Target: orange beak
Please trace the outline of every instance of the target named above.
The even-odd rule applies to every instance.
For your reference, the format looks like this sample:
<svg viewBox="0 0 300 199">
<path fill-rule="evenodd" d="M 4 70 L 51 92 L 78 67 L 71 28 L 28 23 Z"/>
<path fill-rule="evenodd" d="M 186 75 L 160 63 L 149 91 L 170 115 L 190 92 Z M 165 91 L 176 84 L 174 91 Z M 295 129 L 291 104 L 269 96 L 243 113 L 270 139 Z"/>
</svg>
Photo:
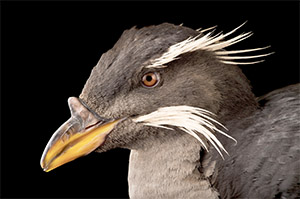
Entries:
<svg viewBox="0 0 300 199">
<path fill-rule="evenodd" d="M 40 164 L 44 171 L 48 172 L 66 163 L 85 155 L 89 154 L 97 148 L 104 143 L 106 137 L 118 123 L 121 120 L 108 120 L 101 118 L 87 108 L 75 97 L 68 98 L 68 102 L 71 112 L 71 118 L 64 123 L 52 136 L 47 145 L 42 155 Z"/>
</svg>

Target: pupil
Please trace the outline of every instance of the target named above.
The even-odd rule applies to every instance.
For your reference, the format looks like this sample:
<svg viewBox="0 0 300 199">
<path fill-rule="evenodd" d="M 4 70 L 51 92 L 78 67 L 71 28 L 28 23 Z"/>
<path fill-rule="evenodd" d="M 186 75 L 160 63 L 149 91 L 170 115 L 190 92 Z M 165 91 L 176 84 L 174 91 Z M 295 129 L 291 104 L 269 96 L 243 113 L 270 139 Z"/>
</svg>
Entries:
<svg viewBox="0 0 300 199">
<path fill-rule="evenodd" d="M 151 82 L 152 81 L 152 77 L 151 76 L 147 76 L 146 79 L 146 81 Z"/>
</svg>

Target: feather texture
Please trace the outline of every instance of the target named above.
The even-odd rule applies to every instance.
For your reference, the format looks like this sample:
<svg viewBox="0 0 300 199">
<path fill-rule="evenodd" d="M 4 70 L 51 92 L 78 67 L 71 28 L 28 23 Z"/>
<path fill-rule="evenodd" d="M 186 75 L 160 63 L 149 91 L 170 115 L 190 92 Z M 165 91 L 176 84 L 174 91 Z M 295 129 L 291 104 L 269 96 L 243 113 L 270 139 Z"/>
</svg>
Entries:
<svg viewBox="0 0 300 199">
<path fill-rule="evenodd" d="M 222 63 L 229 64 L 235 64 L 239 65 L 248 64 L 252 64 L 262 62 L 263 60 L 247 62 L 231 61 L 225 61 L 227 60 L 246 59 L 250 59 L 264 57 L 269 55 L 273 53 L 262 54 L 258 55 L 246 56 L 228 56 L 232 54 L 237 54 L 255 51 L 262 50 L 268 48 L 269 46 L 266 47 L 249 49 L 239 50 L 225 51 L 224 49 L 248 38 L 254 33 L 251 32 L 243 33 L 232 38 L 226 40 L 227 37 L 231 35 L 235 32 L 242 26 L 246 23 L 246 22 L 229 32 L 225 34 L 221 32 L 213 36 L 215 29 L 212 31 L 207 33 L 202 36 L 203 33 L 216 27 L 216 26 L 203 30 L 197 29 L 201 33 L 194 37 L 189 37 L 186 39 L 169 47 L 167 51 L 158 58 L 152 60 L 151 64 L 144 67 L 149 68 L 164 68 L 169 63 L 175 60 L 180 58 L 179 56 L 185 53 L 191 52 L 199 50 L 203 50 L 213 52 L 215 53 L 217 59 L 219 59 Z"/>
<path fill-rule="evenodd" d="M 212 116 L 216 116 L 211 112 L 200 108 L 188 106 L 170 106 L 161 108 L 147 115 L 143 115 L 133 119 L 134 122 L 141 122 L 145 125 L 156 127 L 171 129 L 173 130 L 174 127 L 177 127 L 181 130 L 191 135 L 199 141 L 208 152 L 208 148 L 203 140 L 199 136 L 200 133 L 208 140 L 224 159 L 222 151 L 228 154 L 226 150 L 221 143 L 214 134 L 215 131 L 235 141 L 235 139 L 216 127 L 215 124 L 226 130 L 228 129 L 219 122 L 212 118 Z"/>
</svg>

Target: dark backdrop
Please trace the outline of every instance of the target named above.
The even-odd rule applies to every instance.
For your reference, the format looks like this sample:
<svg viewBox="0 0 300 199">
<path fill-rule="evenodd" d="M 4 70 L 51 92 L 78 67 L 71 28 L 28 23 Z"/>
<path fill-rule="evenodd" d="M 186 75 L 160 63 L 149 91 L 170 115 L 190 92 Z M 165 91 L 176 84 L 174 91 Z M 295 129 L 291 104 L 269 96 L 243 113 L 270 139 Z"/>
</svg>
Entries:
<svg viewBox="0 0 300 199">
<path fill-rule="evenodd" d="M 127 175 L 129 150 L 117 149 L 102 154 L 94 153 L 67 164 L 48 173 L 43 172 L 39 164 L 41 154 L 52 133 L 70 116 L 66 100 L 70 96 L 78 96 L 93 67 L 97 62 L 102 54 L 111 48 L 118 39 L 124 30 L 136 25 L 139 27 L 166 22 L 185 25 L 193 28 L 208 27 L 218 25 L 217 32 L 231 30 L 247 20 L 247 24 L 238 32 L 254 31 L 254 36 L 232 47 L 238 49 L 272 46 L 267 52 L 275 51 L 273 55 L 267 57 L 265 62 L 260 64 L 243 66 L 242 68 L 253 85 L 253 90 L 258 96 L 280 87 L 299 82 L 299 3 L 261 2 L 240 3 L 236 2 L 151 2 L 145 3 L 128 2 L 1 2 L 1 197 L 29 198 L 64 197 L 78 198 L 83 197 L 128 197 Z"/>
</svg>

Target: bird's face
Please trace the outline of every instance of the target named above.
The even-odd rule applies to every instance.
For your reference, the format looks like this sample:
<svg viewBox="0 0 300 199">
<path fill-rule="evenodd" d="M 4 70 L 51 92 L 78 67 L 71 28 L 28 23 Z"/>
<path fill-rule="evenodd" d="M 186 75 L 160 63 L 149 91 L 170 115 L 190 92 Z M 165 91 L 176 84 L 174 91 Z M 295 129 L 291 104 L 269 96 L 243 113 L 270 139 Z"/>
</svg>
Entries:
<svg viewBox="0 0 300 199">
<path fill-rule="evenodd" d="M 199 32 L 180 26 L 176 26 L 169 24 L 149 27 L 138 30 L 134 28 L 124 32 L 113 48 L 103 55 L 88 79 L 79 98 L 71 97 L 68 101 L 72 117 L 60 127 L 53 135 L 44 151 L 41 161 L 41 166 L 45 171 L 49 171 L 63 164 L 96 150 L 103 151 L 118 147 L 123 147 L 133 149 L 138 149 L 151 139 L 155 139 L 165 134 L 186 132 L 198 139 L 206 149 L 205 139 L 209 142 L 218 150 L 225 150 L 216 138 L 212 132 L 220 132 L 227 135 L 216 127 L 223 126 L 215 120 L 213 113 L 218 114 L 223 107 L 224 94 L 220 85 L 227 84 L 223 79 L 233 72 L 239 82 L 243 77 L 235 66 L 223 73 L 224 69 L 227 65 L 221 63 L 212 52 L 207 50 L 197 49 L 187 42 L 189 38 L 197 36 Z"/>
</svg>

